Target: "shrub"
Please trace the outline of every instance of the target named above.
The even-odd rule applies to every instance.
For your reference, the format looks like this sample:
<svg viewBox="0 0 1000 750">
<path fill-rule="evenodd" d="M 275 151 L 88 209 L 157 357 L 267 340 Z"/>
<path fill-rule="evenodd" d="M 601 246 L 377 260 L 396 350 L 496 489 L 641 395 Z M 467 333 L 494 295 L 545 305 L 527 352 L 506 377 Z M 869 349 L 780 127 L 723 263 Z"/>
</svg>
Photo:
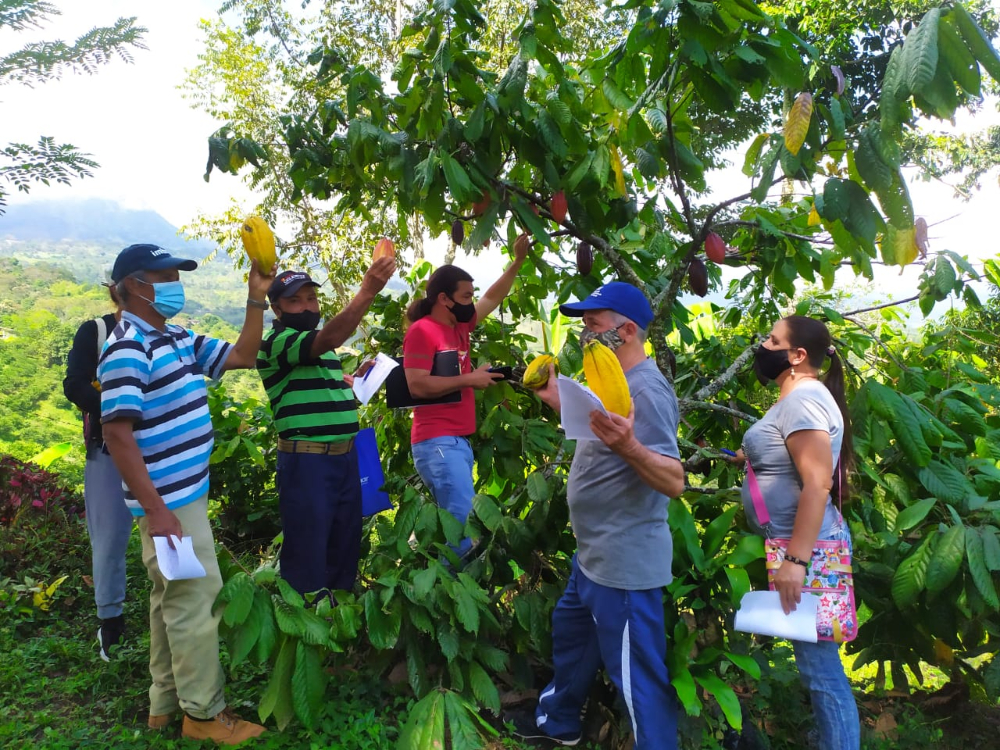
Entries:
<svg viewBox="0 0 1000 750">
<path fill-rule="evenodd" d="M 83 509 L 82 499 L 65 485 L 59 476 L 34 464 L 21 461 L 9 455 L 0 455 L 0 526 L 8 527 L 14 524 L 25 513 L 48 514 L 51 509 L 58 507 L 70 515 L 82 513 Z"/>
</svg>

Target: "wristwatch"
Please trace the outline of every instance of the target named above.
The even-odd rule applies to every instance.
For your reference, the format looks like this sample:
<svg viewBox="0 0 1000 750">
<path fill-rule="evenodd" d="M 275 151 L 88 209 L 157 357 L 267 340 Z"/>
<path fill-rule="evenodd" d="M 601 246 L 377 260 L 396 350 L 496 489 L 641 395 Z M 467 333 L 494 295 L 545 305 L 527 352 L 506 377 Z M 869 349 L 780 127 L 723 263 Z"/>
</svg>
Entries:
<svg viewBox="0 0 1000 750">
<path fill-rule="evenodd" d="M 246 305 L 263 310 L 267 310 L 269 306 L 266 301 L 255 300 L 248 297 Z"/>
</svg>

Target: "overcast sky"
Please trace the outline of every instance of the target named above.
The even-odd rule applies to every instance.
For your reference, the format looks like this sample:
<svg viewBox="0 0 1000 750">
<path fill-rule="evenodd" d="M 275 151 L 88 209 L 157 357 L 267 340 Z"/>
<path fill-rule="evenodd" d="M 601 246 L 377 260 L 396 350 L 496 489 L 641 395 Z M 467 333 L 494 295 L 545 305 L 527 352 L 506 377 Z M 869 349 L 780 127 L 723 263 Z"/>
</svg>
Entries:
<svg viewBox="0 0 1000 750">
<path fill-rule="evenodd" d="M 32 39 L 73 39 L 96 25 L 109 25 L 120 16 L 138 16 L 139 23 L 149 29 L 146 41 L 149 50 L 137 51 L 132 66 L 116 60 L 93 76 L 72 76 L 34 88 L 9 85 L 0 90 L 0 141 L 36 141 L 39 135 L 48 135 L 91 153 L 101 166 L 93 178 L 73 182 L 72 188 L 36 186 L 28 198 L 12 193 L 9 203 L 64 197 L 98 197 L 116 200 L 128 207 L 153 209 L 178 226 L 190 221 L 198 211 L 210 212 L 224 208 L 234 195 L 251 207 L 252 199 L 235 178 L 215 172 L 208 184 L 202 178 L 207 157 L 207 136 L 222 124 L 190 108 L 177 91 L 186 69 L 195 66 L 202 42 L 198 28 L 199 19 L 215 16 L 220 0 L 171 0 L 159 3 L 135 0 L 55 0 L 63 14 L 40 32 L 0 32 L 0 48 L 12 49 Z M 968 203 L 956 200 L 948 186 L 912 181 L 911 191 L 917 216 L 924 216 L 931 226 L 931 250 L 950 249 L 980 262 L 1000 252 L 1000 231 L 992 225 L 1000 216 L 1000 188 L 996 171 L 986 178 L 984 188 Z M 897 269 L 878 269 L 876 291 L 899 298 L 915 293 L 920 267 L 908 267 L 901 276 Z M 477 285 L 483 290 L 501 269 L 504 256 L 494 252 L 477 259 L 458 259 L 477 277 Z M 713 183 L 720 200 L 745 191 L 748 185 L 737 166 Z M 1000 121 L 994 102 L 975 119 L 959 118 L 958 130 L 978 129 Z M 435 262 L 442 258 L 447 242 L 443 239 L 428 246 L 428 257 Z M 934 122 L 929 127 L 943 130 L 951 125 Z"/>
</svg>

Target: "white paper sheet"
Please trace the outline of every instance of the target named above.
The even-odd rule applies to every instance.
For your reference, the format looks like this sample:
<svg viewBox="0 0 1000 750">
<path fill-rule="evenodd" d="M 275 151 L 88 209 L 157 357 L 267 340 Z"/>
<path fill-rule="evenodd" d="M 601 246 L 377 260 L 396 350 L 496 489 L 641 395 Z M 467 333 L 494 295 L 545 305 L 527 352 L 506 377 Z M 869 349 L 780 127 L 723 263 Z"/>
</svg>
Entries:
<svg viewBox="0 0 1000 750">
<path fill-rule="evenodd" d="M 355 378 L 353 388 L 354 393 L 361 405 L 366 405 L 382 385 L 392 370 L 399 365 L 395 360 L 380 352 L 376 357 L 373 365 L 366 373 L 364 377 Z"/>
<path fill-rule="evenodd" d="M 735 629 L 747 632 L 815 643 L 818 639 L 816 627 L 817 611 L 819 597 L 804 592 L 795 611 L 787 615 L 782 610 L 779 592 L 769 591 L 751 591 L 744 595 L 735 617 Z"/>
<path fill-rule="evenodd" d="M 607 413 L 598 396 L 586 386 L 564 375 L 558 375 L 557 383 L 561 405 L 561 421 L 565 434 L 566 439 L 581 440 L 593 440 L 598 439 L 590 427 L 590 413 L 595 410 Z"/>
<path fill-rule="evenodd" d="M 156 553 L 158 566 L 163 576 L 168 580 L 176 580 L 206 577 L 206 571 L 194 552 L 192 537 L 186 536 L 179 538 L 171 535 L 174 545 L 172 550 L 166 537 L 156 535 L 153 540 Z"/>
</svg>

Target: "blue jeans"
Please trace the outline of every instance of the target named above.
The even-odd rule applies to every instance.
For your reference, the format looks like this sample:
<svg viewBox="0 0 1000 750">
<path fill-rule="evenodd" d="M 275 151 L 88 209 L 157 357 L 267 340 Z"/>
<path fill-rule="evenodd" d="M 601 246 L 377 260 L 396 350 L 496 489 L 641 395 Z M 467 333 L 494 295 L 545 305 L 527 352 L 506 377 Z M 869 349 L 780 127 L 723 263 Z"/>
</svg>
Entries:
<svg viewBox="0 0 1000 750">
<path fill-rule="evenodd" d="M 552 645 L 554 674 L 552 683 L 540 694 L 535 723 L 542 732 L 555 737 L 578 737 L 582 731 L 581 712 L 594 679 L 602 664 L 620 693 L 627 708 L 637 750 L 674 750 L 678 747 L 677 726 L 677 704 L 666 666 L 666 641 L 661 589 L 625 590 L 606 587 L 592 581 L 580 570 L 574 557 L 572 571 L 565 590 L 553 613 Z"/>
<path fill-rule="evenodd" d="M 860 746 L 860 724 L 856 702 L 840 658 L 840 644 L 830 641 L 820 641 L 816 643 L 792 641 L 796 662 L 803 684 L 810 692 L 819 738 L 819 747 L 823 750 L 858 750 Z M 841 521 L 822 539 L 843 539 L 850 542 L 850 533 Z"/>
<path fill-rule="evenodd" d="M 411 446 L 414 465 L 426 486 L 430 489 L 438 506 L 446 510 L 464 526 L 471 511 L 474 494 L 473 475 L 474 456 L 469 441 L 464 437 L 443 436 L 422 441 Z M 471 549 L 472 540 L 466 536 L 453 549 L 460 558 Z"/>
<path fill-rule="evenodd" d="M 122 614 L 126 590 L 126 552 L 133 524 L 133 517 L 125 502 L 122 479 L 111 457 L 98 447 L 89 447 L 86 453 L 84 493 L 87 525 L 92 551 L 92 573 L 98 617 L 105 620 Z"/>
</svg>

